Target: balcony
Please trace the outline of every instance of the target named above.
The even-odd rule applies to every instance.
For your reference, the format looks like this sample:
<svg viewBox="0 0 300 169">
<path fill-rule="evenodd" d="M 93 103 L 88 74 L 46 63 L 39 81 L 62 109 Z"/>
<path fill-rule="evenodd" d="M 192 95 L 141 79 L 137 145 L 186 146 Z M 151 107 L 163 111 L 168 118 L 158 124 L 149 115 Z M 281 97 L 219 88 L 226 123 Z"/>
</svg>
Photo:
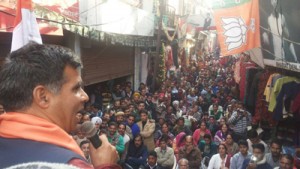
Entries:
<svg viewBox="0 0 300 169">
<path fill-rule="evenodd" d="M 163 9 L 162 8 L 163 12 L 163 16 L 162 20 L 165 27 L 166 26 L 168 29 L 173 30 L 174 30 L 176 26 L 175 25 L 175 8 L 169 5 L 165 5 Z M 155 27 L 158 28 L 159 17 L 156 12 L 154 23 L 155 21 Z M 157 10 L 159 9 L 155 9 L 155 11 Z"/>
</svg>

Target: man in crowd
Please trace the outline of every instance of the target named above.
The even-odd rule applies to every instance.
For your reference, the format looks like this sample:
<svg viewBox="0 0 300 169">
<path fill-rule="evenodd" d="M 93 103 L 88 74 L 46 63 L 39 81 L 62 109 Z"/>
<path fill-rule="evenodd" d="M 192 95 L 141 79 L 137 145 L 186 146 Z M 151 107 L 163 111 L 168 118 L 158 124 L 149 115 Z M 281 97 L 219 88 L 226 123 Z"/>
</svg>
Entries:
<svg viewBox="0 0 300 169">
<path fill-rule="evenodd" d="M 121 124 L 118 125 L 118 132 L 121 137 L 123 137 L 124 145 L 125 147 L 123 152 L 120 156 L 120 159 L 124 161 L 125 160 L 128 149 L 130 138 L 126 133 L 125 130 L 126 132 L 126 127 L 127 127 L 126 125 L 121 123 Z"/>
<path fill-rule="evenodd" d="M 131 115 L 128 116 L 127 123 L 126 122 L 127 126 L 129 126 L 131 129 L 132 133 L 133 137 L 134 137 L 140 133 L 140 131 L 139 127 L 135 122 L 135 116 L 131 114 Z"/>
<path fill-rule="evenodd" d="M 189 161 L 187 159 L 183 158 L 178 161 L 178 165 L 177 169 L 189 169 Z"/>
<path fill-rule="evenodd" d="M 270 151 L 271 151 L 270 153 L 266 153 L 266 157 L 267 163 L 271 165 L 274 168 L 279 166 L 280 157 L 282 148 L 282 146 L 279 140 L 272 140 L 270 146 Z"/>
<path fill-rule="evenodd" d="M 293 168 L 294 162 L 294 158 L 289 154 L 282 154 L 280 158 L 280 166 L 278 167 L 273 168 L 276 169 L 293 169 L 294 167 Z"/>
<path fill-rule="evenodd" d="M 140 112 L 141 122 L 140 120 L 137 124 L 139 127 L 141 136 L 143 137 L 145 146 L 147 147 L 148 151 L 150 151 L 154 150 L 155 146 L 154 141 L 155 121 L 151 119 L 148 119 L 148 114 L 146 110 L 141 110 Z"/>
<path fill-rule="evenodd" d="M 85 140 L 80 143 L 80 147 L 83 152 L 86 159 L 90 164 L 91 162 L 89 150 L 89 141 Z"/>
<path fill-rule="evenodd" d="M 274 169 L 267 163 L 265 155 L 265 148 L 263 144 L 259 143 L 258 144 L 254 144 L 252 147 L 253 149 L 253 153 L 252 157 L 249 158 L 251 159 L 245 159 L 243 163 L 242 169 Z"/>
<path fill-rule="evenodd" d="M 118 125 L 121 124 L 125 124 L 124 118 L 125 120 L 124 115 L 125 115 L 124 112 L 120 111 L 116 113 L 115 116 L 115 120 Z M 128 127 L 126 129 L 126 134 L 132 139 L 133 138 L 131 129 L 132 128 Z"/>
<path fill-rule="evenodd" d="M 201 158 L 202 160 L 200 149 L 199 151 L 198 147 L 197 147 L 193 145 L 193 137 L 191 136 L 187 136 L 185 139 L 185 146 L 180 149 L 179 152 L 179 159 L 184 158 L 188 160 L 189 162 L 189 168 L 192 169 L 199 169 L 199 168 L 201 164 Z"/>
<path fill-rule="evenodd" d="M 147 147 L 144 145 L 142 136 L 139 134 L 133 139 L 134 140 L 130 142 L 126 158 L 125 163 L 125 169 L 135 169 L 145 165 L 148 155 Z"/>
<path fill-rule="evenodd" d="M 145 165 L 144 169 L 166 169 L 163 167 L 158 163 L 157 162 L 157 153 L 154 151 L 150 151 L 152 152 L 149 152 L 147 160 L 147 164 Z"/>
<path fill-rule="evenodd" d="M 240 103 L 237 103 L 238 109 L 235 111 L 233 113 L 229 119 L 228 118 L 228 122 L 233 128 L 231 129 L 235 132 L 233 133 L 234 139 L 234 141 L 237 142 L 241 139 L 247 140 L 247 127 L 250 126 L 252 119 L 251 114 L 245 110 L 244 111 L 242 102 L 238 102 Z M 250 149 L 250 144 L 249 147 Z"/>
<path fill-rule="evenodd" d="M 176 122 L 176 124 L 173 129 L 173 133 L 175 136 L 179 134 L 180 132 L 184 132 L 188 135 L 192 135 L 193 134 L 191 130 L 186 126 L 184 124 L 185 120 L 184 117 L 179 117 Z"/>
<path fill-rule="evenodd" d="M 268 146 L 264 141 L 260 139 L 256 130 L 254 129 L 250 129 L 252 130 L 249 130 L 247 134 L 248 138 L 247 140 L 249 147 L 249 152 L 252 153 L 253 153 L 252 145 L 254 144 L 258 144 L 259 143 L 264 145 L 265 149 L 265 153 L 269 152 L 268 150 Z"/>
<path fill-rule="evenodd" d="M 251 155 L 252 154 L 248 152 L 248 145 L 247 141 L 243 140 L 241 140 L 238 142 L 239 148 L 239 152 L 234 155 L 231 159 L 230 165 L 230 169 L 242 169 L 242 166 L 245 159 L 250 159 Z"/>
<path fill-rule="evenodd" d="M 110 122 L 108 128 L 108 132 L 107 134 L 108 140 L 111 144 L 111 145 L 115 146 L 117 151 L 118 151 L 118 152 L 120 156 L 123 152 L 125 148 L 123 137 L 117 132 L 117 127 L 118 127 L 116 123 L 114 122 Z"/>
<path fill-rule="evenodd" d="M 205 134 L 204 136 L 204 140 L 200 141 L 199 145 L 198 145 L 203 157 L 208 157 L 210 159 L 213 155 L 217 153 L 217 145 L 213 142 L 210 134 Z"/>
<path fill-rule="evenodd" d="M 164 138 L 161 138 L 159 141 L 160 146 L 154 149 L 157 154 L 157 163 L 159 164 L 166 169 L 171 169 L 173 167 L 174 161 L 174 153 L 173 149 L 167 146 L 167 144 L 168 140 Z"/>
<path fill-rule="evenodd" d="M 42 45 L 31 42 L 29 44 L 13 52 L 9 55 L 0 72 L 0 104 L 4 106 L 7 113 L 0 115 L 0 168 L 4 168 L 22 163 L 37 161 L 71 164 L 80 168 L 91 168 L 95 167 L 100 168 L 114 168 L 118 156 L 114 147 L 110 145 L 105 135 L 100 136 L 103 145 L 96 149 L 91 144 L 90 149 L 90 153 L 93 166 L 87 162 L 80 148 L 68 133 L 75 131 L 77 122 L 76 113 L 82 110 L 89 98 L 82 88 L 82 80 L 80 74 L 80 59 L 76 56 L 68 49 L 59 46 L 49 45 Z"/>
</svg>

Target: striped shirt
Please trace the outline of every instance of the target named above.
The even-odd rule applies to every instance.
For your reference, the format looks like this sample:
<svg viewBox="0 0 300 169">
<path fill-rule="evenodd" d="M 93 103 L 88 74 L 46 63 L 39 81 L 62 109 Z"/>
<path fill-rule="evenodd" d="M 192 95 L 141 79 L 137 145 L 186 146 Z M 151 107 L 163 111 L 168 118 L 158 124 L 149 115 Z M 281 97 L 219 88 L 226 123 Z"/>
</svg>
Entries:
<svg viewBox="0 0 300 169">
<path fill-rule="evenodd" d="M 232 115 L 228 120 L 228 123 L 234 126 L 232 127 L 234 128 L 232 128 L 235 133 L 240 133 L 238 134 L 245 133 L 247 130 L 247 126 L 249 126 L 251 124 L 252 118 L 250 113 L 248 112 L 247 111 L 247 116 L 244 116 L 239 113 L 236 111 L 234 111 Z"/>
</svg>

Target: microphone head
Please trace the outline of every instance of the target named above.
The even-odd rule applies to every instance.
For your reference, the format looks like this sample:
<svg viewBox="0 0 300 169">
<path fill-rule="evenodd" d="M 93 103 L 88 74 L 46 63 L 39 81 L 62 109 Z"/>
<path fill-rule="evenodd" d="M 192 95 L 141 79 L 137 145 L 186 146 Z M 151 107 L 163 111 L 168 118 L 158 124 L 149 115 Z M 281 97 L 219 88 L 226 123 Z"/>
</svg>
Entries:
<svg viewBox="0 0 300 169">
<path fill-rule="evenodd" d="M 90 138 L 94 136 L 97 132 L 97 131 L 94 124 L 90 121 L 87 121 L 83 123 L 79 129 L 85 137 Z"/>
</svg>

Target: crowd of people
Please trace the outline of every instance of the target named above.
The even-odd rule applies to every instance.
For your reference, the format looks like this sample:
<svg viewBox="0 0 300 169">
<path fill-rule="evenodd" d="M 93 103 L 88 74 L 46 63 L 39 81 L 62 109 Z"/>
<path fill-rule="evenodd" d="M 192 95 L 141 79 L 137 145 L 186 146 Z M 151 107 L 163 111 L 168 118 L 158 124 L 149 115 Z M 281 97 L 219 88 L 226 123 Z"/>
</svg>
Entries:
<svg viewBox="0 0 300 169">
<path fill-rule="evenodd" d="M 141 82 L 137 91 L 133 91 L 133 86 L 129 81 L 114 86 L 113 90 L 109 91 L 107 87 L 98 85 L 95 90 L 90 96 L 90 101 L 86 104 L 84 112 L 77 112 L 78 126 L 87 121 L 92 121 L 97 129 L 99 135 L 105 134 L 111 144 L 115 146 L 119 156 L 119 164 L 125 169 L 152 168 L 159 169 L 184 168 L 197 169 L 201 168 L 218 169 L 254 169 L 266 169 L 273 168 L 290 169 L 294 167 L 294 159 L 292 155 L 282 153 L 282 143 L 276 139 L 262 140 L 261 131 L 251 125 L 252 115 L 238 98 L 238 90 L 233 77 L 236 58 L 232 57 L 224 59 L 207 57 L 197 62 L 193 61 L 187 66 L 168 72 L 168 76 L 157 91 L 151 91 L 149 86 Z M 85 154 L 86 158 L 90 159 L 85 137 L 84 137 L 79 129 L 73 136 Z"/>
</svg>

